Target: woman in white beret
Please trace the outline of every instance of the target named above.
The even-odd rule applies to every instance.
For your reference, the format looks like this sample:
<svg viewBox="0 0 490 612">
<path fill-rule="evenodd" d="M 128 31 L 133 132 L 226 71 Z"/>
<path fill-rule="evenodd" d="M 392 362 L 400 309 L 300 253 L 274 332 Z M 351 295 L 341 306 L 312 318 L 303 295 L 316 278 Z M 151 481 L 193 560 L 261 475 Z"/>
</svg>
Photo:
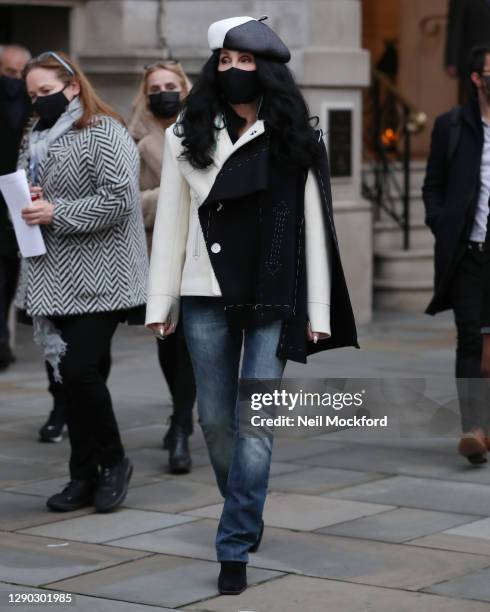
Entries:
<svg viewBox="0 0 490 612">
<path fill-rule="evenodd" d="M 212 52 L 186 102 L 176 125 L 166 131 L 161 186 L 153 238 L 146 323 L 158 336 L 165 337 L 176 329 L 180 307 L 196 380 L 199 418 L 224 506 L 216 537 L 217 559 L 222 564 L 217 586 L 222 594 L 238 594 L 247 587 L 246 568 L 249 553 L 258 550 L 263 531 L 262 515 L 267 491 L 273 437 L 263 432 L 257 435 L 238 426 L 238 379 L 281 379 L 288 358 L 305 364 L 307 355 L 330 348 L 358 345 L 354 318 L 342 269 L 333 221 L 327 154 L 319 131 L 313 128 L 306 104 L 287 66 L 291 53 L 277 35 L 261 20 L 241 16 L 212 23 L 208 35 Z"/>
</svg>

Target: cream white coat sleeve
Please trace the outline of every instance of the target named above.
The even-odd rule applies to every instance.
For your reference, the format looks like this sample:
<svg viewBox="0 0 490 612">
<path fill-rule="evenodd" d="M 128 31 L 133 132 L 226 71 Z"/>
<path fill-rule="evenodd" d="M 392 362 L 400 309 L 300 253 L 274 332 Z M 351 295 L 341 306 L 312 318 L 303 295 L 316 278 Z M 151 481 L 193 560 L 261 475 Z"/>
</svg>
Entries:
<svg viewBox="0 0 490 612">
<path fill-rule="evenodd" d="M 162 323 L 169 319 L 171 323 L 177 324 L 179 317 L 181 277 L 185 259 L 190 207 L 190 190 L 187 182 L 180 171 L 177 155 L 172 146 L 173 134 L 168 134 L 168 129 L 165 136 L 161 182 L 152 241 L 146 316 L 146 324 L 157 323 Z"/>
<path fill-rule="evenodd" d="M 307 178 L 305 190 L 305 240 L 307 283 L 307 308 L 311 327 L 314 332 L 325 333 L 331 336 L 330 317 L 331 273 L 331 241 L 326 232 L 323 214 L 321 197 L 317 180 L 312 171 L 310 171 Z"/>
</svg>

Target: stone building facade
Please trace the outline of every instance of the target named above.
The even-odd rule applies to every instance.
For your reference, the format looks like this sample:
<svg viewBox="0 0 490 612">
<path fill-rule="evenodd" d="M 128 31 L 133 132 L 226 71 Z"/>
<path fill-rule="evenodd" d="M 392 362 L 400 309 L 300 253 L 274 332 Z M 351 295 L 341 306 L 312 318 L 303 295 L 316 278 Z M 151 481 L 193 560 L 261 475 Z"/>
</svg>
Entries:
<svg viewBox="0 0 490 612">
<path fill-rule="evenodd" d="M 209 55 L 206 41 L 207 25 L 218 19 L 241 14 L 254 16 L 269 15 L 269 22 L 292 50 L 291 66 L 309 104 L 312 114 L 318 115 L 329 147 L 333 169 L 334 208 L 347 276 L 358 321 L 369 321 L 372 309 L 372 218 L 370 205 L 361 198 L 361 175 L 362 89 L 369 84 L 369 53 L 362 49 L 361 1 L 357 0 L 13 0 L 0 0 L 0 43 L 13 41 L 28 45 L 34 53 L 53 48 L 65 50 L 77 57 L 98 90 L 106 100 L 127 116 L 144 66 L 160 58 L 171 56 L 180 60 L 192 79 Z"/>
</svg>

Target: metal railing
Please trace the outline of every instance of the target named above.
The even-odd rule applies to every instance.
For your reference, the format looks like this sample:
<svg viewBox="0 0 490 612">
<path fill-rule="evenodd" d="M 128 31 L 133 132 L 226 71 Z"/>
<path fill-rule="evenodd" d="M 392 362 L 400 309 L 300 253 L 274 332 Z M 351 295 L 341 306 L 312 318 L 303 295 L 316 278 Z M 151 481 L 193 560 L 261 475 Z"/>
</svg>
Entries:
<svg viewBox="0 0 490 612">
<path fill-rule="evenodd" d="M 411 141 L 412 135 L 422 130 L 427 122 L 427 116 L 414 105 L 408 101 L 386 74 L 376 69 L 372 73 L 372 84 L 370 92 L 370 100 L 367 107 L 369 128 L 365 136 L 365 152 L 371 156 L 367 169 L 363 174 L 363 195 L 375 204 L 378 220 L 382 210 L 401 227 L 403 239 L 403 249 L 408 250 L 410 246 L 411 168 Z"/>
</svg>

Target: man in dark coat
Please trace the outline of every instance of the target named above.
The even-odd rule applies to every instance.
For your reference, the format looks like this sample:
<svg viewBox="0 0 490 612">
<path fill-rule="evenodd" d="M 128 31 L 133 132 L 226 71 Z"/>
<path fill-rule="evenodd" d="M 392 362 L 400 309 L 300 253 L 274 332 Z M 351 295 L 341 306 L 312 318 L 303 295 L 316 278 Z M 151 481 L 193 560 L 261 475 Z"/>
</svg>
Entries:
<svg viewBox="0 0 490 612">
<path fill-rule="evenodd" d="M 23 69 L 30 56 L 26 49 L 16 46 L 5 46 L 0 55 L 0 175 L 15 172 L 20 142 L 26 122 L 29 116 L 31 107 L 21 75 Z M 0 194 L 0 370 L 5 369 L 14 359 L 9 345 L 8 316 L 10 305 L 15 291 L 19 267 L 18 250 L 15 237 L 4 200 Z"/>
<path fill-rule="evenodd" d="M 475 46 L 490 43 L 490 0 L 449 0 L 447 31 L 445 59 L 445 63 L 448 74 L 453 77 L 459 77 L 460 83 L 460 102 L 466 101 L 471 93 L 471 82 L 468 76 L 468 63 L 470 51 Z"/>
<path fill-rule="evenodd" d="M 487 405 L 488 400 L 483 397 L 480 372 L 482 345 L 481 331 L 481 315 L 485 270 L 490 261 L 490 238 L 487 239 L 487 220 L 489 212 L 490 184 L 490 46 L 474 48 L 470 56 L 470 76 L 474 90 L 470 100 L 462 107 L 458 107 L 436 119 L 432 135 L 431 148 L 423 190 L 423 197 L 426 210 L 426 222 L 435 236 L 435 294 L 426 312 L 432 314 L 448 309 L 453 309 L 457 331 L 456 374 L 463 432 L 458 451 L 473 463 L 484 463 L 489 445 Z"/>
</svg>

